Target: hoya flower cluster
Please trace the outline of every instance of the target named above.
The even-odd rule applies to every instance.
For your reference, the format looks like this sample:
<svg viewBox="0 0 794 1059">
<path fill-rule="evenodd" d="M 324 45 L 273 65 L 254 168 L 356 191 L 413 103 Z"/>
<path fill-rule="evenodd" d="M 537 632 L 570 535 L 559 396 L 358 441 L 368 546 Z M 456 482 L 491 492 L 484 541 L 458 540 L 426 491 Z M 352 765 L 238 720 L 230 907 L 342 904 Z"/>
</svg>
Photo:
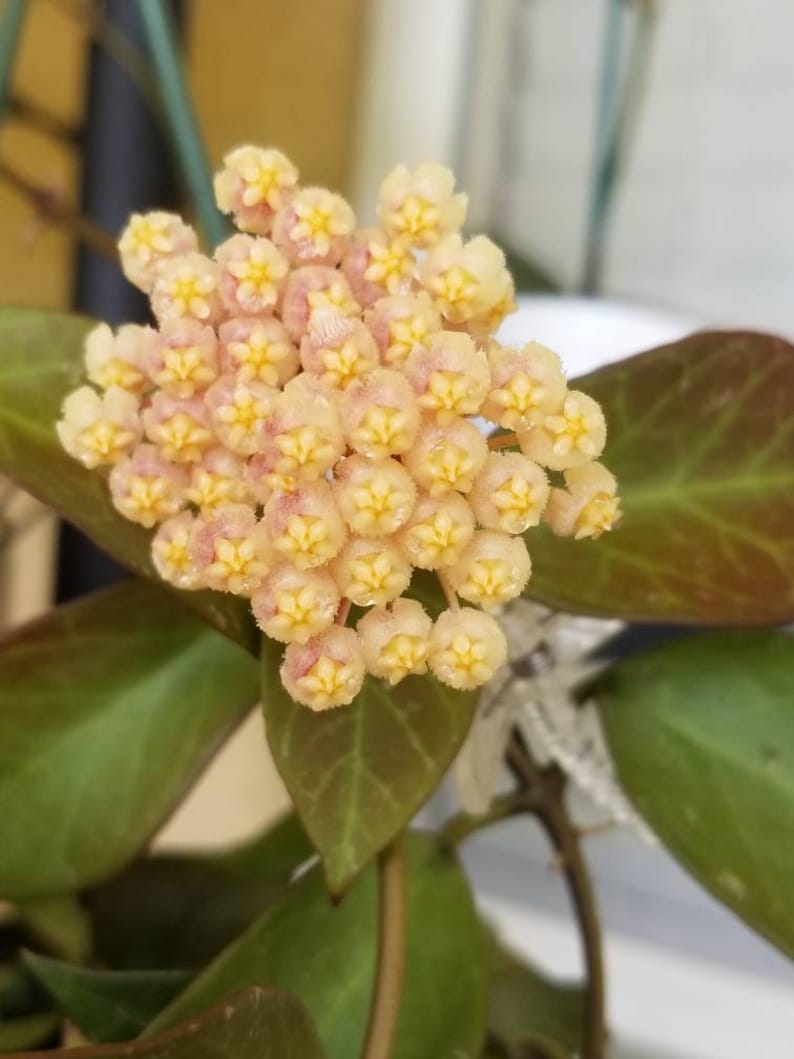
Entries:
<svg viewBox="0 0 794 1059">
<path fill-rule="evenodd" d="M 149 295 L 157 326 L 96 327 L 86 339 L 87 384 L 67 397 L 57 431 L 66 450 L 90 469 L 108 464 L 112 502 L 125 517 L 153 530 L 152 558 L 162 578 L 181 589 L 209 588 L 248 597 L 263 633 L 287 645 L 280 676 L 293 699 L 317 710 L 352 702 L 368 672 L 393 684 L 428 669 L 454 689 L 482 685 L 506 659 L 506 639 L 491 611 L 520 594 L 531 573 L 523 532 L 546 518 L 555 533 L 596 537 L 617 519 L 615 480 L 597 460 L 605 441 L 605 424 L 597 402 L 567 388 L 558 356 L 538 344 L 505 348 L 491 337 L 513 305 L 513 284 L 502 253 L 487 237 L 461 238 L 466 202 L 448 169 L 432 164 L 393 170 L 381 187 L 377 228 L 360 229 L 346 200 L 322 188 L 299 186 L 295 167 L 279 151 L 248 146 L 230 152 L 215 182 L 217 202 L 240 230 L 208 256 L 200 251 L 194 231 L 177 216 L 158 212 L 132 217 L 119 243 L 127 277 Z M 450 606 L 434 622 L 408 592 L 414 567 L 436 572 Z M 478 415 L 514 433 L 489 441 L 471 418 Z M 367 609 L 354 628 L 348 626 L 350 604 Z M 558 488 L 551 488 L 546 470 L 563 473 Z"/>
</svg>

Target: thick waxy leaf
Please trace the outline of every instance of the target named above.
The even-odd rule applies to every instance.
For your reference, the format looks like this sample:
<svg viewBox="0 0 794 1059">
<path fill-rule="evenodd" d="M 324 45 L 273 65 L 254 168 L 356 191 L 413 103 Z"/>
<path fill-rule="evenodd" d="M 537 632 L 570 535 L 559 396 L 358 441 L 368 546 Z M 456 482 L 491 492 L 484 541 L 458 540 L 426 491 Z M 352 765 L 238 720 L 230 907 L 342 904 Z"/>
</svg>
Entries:
<svg viewBox="0 0 794 1059">
<path fill-rule="evenodd" d="M 620 779 L 634 803 L 667 847 L 713 894 L 790 955 L 794 957 L 794 840 L 794 637 L 783 632 L 714 634 L 681 641 L 633 658 L 613 669 L 598 693 Z"/>
<path fill-rule="evenodd" d="M 783 340 L 756 333 L 703 333 L 599 370 L 574 383 L 602 403 L 610 430 L 603 461 L 617 475 L 625 516 L 613 532 L 594 542 L 554 539 L 549 532 L 533 531 L 528 538 L 534 562 L 528 594 L 554 608 L 630 619 L 728 625 L 773 624 L 794 619 L 794 348 Z"/>
<path fill-rule="evenodd" d="M 218 958 L 155 1023 L 156 1030 L 189 1016 L 224 994 L 256 981 L 290 990 L 307 1004 L 330 1059 L 349 1059 L 360 1054 L 374 981 L 378 914 L 375 872 L 373 867 L 360 878 L 341 903 L 332 905 L 318 871 L 305 876 Z M 394 1059 L 475 1059 L 481 1042 L 485 1012 L 486 971 L 481 931 L 465 878 L 456 862 L 425 836 L 409 836 L 408 931 L 406 978 Z"/>
<path fill-rule="evenodd" d="M 42 898 L 25 902 L 19 906 L 18 911 L 21 923 L 34 943 L 52 954 L 69 962 L 80 963 L 87 959 L 92 949 L 91 923 L 80 901 L 74 895 L 60 895 L 49 898 Z"/>
<path fill-rule="evenodd" d="M 28 953 L 25 960 L 38 980 L 49 992 L 62 1014 L 76 1024 L 88 1040 L 99 1043 L 123 1041 L 137 1037 L 159 1012 L 185 987 L 191 975 L 181 971 L 142 971 L 114 972 L 91 970 Z"/>
<path fill-rule="evenodd" d="M 166 587 L 153 568 L 150 558 L 151 533 L 123 518 L 112 505 L 105 476 L 98 471 L 88 471 L 64 452 L 53 429 L 65 395 L 85 382 L 82 362 L 83 338 L 95 322 L 83 317 L 26 309 L 0 308 L 0 472 L 11 478 L 40 499 L 58 510 L 123 565 L 138 575 Z M 174 594 L 221 632 L 250 648 L 255 644 L 254 628 L 245 603 L 230 596 L 208 592 Z"/>
<path fill-rule="evenodd" d="M 320 855 L 331 891 L 342 893 L 358 872 L 406 825 L 436 787 L 465 737 L 473 716 L 475 694 L 451 691 L 429 676 L 407 678 L 394 689 L 369 677 L 353 704 L 317 714 L 294 702 L 282 688 L 278 673 L 282 652 L 279 644 L 264 639 L 262 659 L 262 695 L 268 740 L 276 763 L 309 836 Z"/>
<path fill-rule="evenodd" d="M 158 854 L 138 861 L 88 895 L 87 902 L 93 919 L 96 957 L 110 967 L 130 969 L 167 968 L 201 968 L 238 936 L 283 890 L 294 872 L 313 852 L 294 814 L 289 816 L 252 841 L 225 853 Z"/>
<path fill-rule="evenodd" d="M 0 896 L 20 900 L 70 891 L 107 877 L 130 860 L 170 813 L 212 754 L 257 699 L 256 665 L 247 653 L 202 623 L 164 593 L 142 583 L 131 582 L 59 610 L 23 628 L 0 645 L 0 859 Z"/>
<path fill-rule="evenodd" d="M 581 1053 L 583 1006 L 583 995 L 580 987 L 551 982 L 534 969 L 525 965 L 492 938 L 491 947 L 491 975 L 489 993 L 488 1029 L 491 1037 L 511 1055 L 536 1048 L 540 1054 L 558 1059 L 573 1059 Z"/>
<path fill-rule="evenodd" d="M 315 1030 L 303 1005 L 296 999 L 283 992 L 253 988 L 231 999 L 185 1024 L 159 1036 L 123 1044 L 56 1050 L 36 1054 L 43 1059 L 285 1059 L 289 1057 L 304 1059 L 323 1059 L 323 1052 Z"/>
<path fill-rule="evenodd" d="M 44 1046 L 53 1038 L 61 1022 L 60 1016 L 50 1012 L 40 1012 L 0 1021 L 0 1053 L 14 1052 Z M 45 1055 L 61 1054 L 47 1051 Z"/>
</svg>

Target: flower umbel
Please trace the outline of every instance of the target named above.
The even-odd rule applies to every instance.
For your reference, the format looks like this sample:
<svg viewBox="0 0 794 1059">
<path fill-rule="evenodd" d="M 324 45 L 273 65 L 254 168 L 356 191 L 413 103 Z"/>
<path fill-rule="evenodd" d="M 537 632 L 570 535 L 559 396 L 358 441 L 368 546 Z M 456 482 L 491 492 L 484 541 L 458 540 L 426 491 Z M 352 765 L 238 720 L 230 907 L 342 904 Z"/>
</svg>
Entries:
<svg viewBox="0 0 794 1059">
<path fill-rule="evenodd" d="M 57 432 L 65 451 L 89 470 L 106 466 L 111 499 L 122 516 L 152 530 L 152 562 L 163 580 L 182 590 L 211 589 L 250 598 L 254 618 L 265 635 L 286 645 L 280 679 L 292 699 L 315 711 L 344 706 L 356 698 L 367 674 L 391 685 L 429 671 L 452 689 L 470 690 L 488 681 L 508 657 L 497 614 L 527 585 L 532 563 L 522 534 L 544 520 L 555 534 L 581 540 L 600 537 L 621 518 L 616 480 L 598 460 L 606 443 L 606 423 L 597 401 L 568 388 L 558 354 L 533 341 L 519 348 L 501 345 L 493 334 L 514 303 L 514 287 L 501 250 L 486 236 L 461 237 L 467 202 L 450 171 L 435 163 L 393 169 L 381 186 L 377 226 L 360 228 L 345 199 L 324 188 L 300 186 L 295 166 L 277 149 L 243 145 L 228 153 L 214 183 L 217 203 L 239 229 L 210 255 L 201 252 L 196 234 L 179 216 L 161 211 L 132 216 L 119 241 L 122 266 L 129 280 L 149 295 L 157 327 L 97 325 L 85 338 L 85 383 L 65 398 Z M 411 593 L 413 569 L 434 572 L 449 606 L 434 621 Z M 512 434 L 487 437 L 479 427 L 483 419 Z M 369 610 L 347 628 L 350 605 Z"/>
</svg>

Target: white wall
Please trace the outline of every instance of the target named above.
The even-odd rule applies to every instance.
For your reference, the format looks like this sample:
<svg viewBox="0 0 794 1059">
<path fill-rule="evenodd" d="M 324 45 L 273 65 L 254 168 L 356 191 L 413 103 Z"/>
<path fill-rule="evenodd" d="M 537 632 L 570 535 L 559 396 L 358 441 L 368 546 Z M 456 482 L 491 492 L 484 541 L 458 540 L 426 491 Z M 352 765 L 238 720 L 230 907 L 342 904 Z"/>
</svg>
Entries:
<svg viewBox="0 0 794 1059">
<path fill-rule="evenodd" d="M 718 322 L 745 324 L 794 334 L 794 137 L 791 132 L 794 109 L 794 4 L 780 0 L 659 0 L 658 29 L 646 109 L 612 223 L 605 275 L 606 293 L 669 305 Z M 499 227 L 522 249 L 540 259 L 570 286 L 579 278 L 589 194 L 595 110 L 606 0 L 510 0 L 512 47 L 502 109 L 499 151 L 505 189 L 493 211 Z"/>
</svg>

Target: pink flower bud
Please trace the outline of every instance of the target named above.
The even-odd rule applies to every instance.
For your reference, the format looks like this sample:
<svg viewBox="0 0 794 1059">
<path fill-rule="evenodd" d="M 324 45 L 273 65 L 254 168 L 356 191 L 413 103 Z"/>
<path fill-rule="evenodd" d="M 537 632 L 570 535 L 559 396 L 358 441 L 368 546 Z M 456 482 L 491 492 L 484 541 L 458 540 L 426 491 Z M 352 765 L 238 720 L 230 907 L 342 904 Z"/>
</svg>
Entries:
<svg viewBox="0 0 794 1059">
<path fill-rule="evenodd" d="M 361 689 L 365 675 L 365 666 L 358 638 L 352 629 L 335 625 L 304 644 L 290 644 L 286 649 L 280 673 L 283 686 L 293 699 L 316 712 L 351 703 Z"/>
<path fill-rule="evenodd" d="M 164 459 L 155 445 L 143 444 L 133 450 L 130 456 L 116 464 L 111 473 L 109 481 L 110 493 L 115 507 L 126 518 L 149 528 L 179 512 L 186 504 L 186 490 L 188 482 L 188 473 L 185 468 Z"/>
<path fill-rule="evenodd" d="M 175 398 L 161 390 L 153 395 L 150 406 L 142 413 L 143 424 L 147 437 L 158 446 L 166 459 L 176 463 L 198 462 L 207 451 L 216 444 L 208 409 L 202 398 Z"/>
<path fill-rule="evenodd" d="M 333 578 L 324 570 L 301 570 L 287 563 L 283 563 L 274 568 L 266 579 L 252 596 L 252 609 L 258 625 L 266 635 L 281 642 L 303 644 L 333 624 L 340 602 L 339 591 Z"/>
<path fill-rule="evenodd" d="M 397 460 L 391 458 L 375 463 L 358 454 L 347 458 L 336 466 L 333 492 L 340 511 L 352 533 L 365 537 L 381 537 L 390 535 L 406 523 L 412 511 L 416 495 L 416 487 L 408 472 Z"/>
<path fill-rule="evenodd" d="M 277 213 L 273 223 L 272 239 L 292 264 L 311 264 L 335 265 L 339 263 L 350 245 L 351 237 L 355 227 L 355 216 L 350 206 L 342 197 L 323 188 L 309 187 L 296 192 L 288 204 Z"/>
<path fill-rule="evenodd" d="M 341 398 L 341 415 L 348 444 L 353 450 L 372 459 L 378 460 L 407 451 L 414 442 L 419 428 L 420 414 L 417 399 L 409 383 L 400 372 L 379 368 L 350 384 Z"/>
<path fill-rule="evenodd" d="M 606 443 L 606 425 L 600 405 L 585 393 L 569 390 L 559 413 L 545 416 L 540 424 L 523 433 L 519 433 L 518 438 L 521 449 L 525 454 L 543 466 L 553 470 L 565 470 L 598 459 Z"/>
<path fill-rule="evenodd" d="M 364 315 L 364 321 L 380 350 L 385 363 L 398 367 L 403 365 L 414 350 L 426 350 L 431 336 L 442 329 L 441 317 L 426 290 L 379 299 Z"/>
<path fill-rule="evenodd" d="M 572 536 L 576 539 L 597 538 L 611 529 L 621 517 L 615 477 L 600 463 L 591 463 L 568 469 L 564 473 L 566 489 L 553 489 L 545 515 L 545 520 L 557 536 Z"/>
<path fill-rule="evenodd" d="M 520 452 L 490 452 L 484 468 L 476 478 L 468 499 L 478 523 L 488 529 L 500 530 L 512 534 L 518 534 L 539 523 L 549 497 L 549 482 L 542 468 Z"/>
<path fill-rule="evenodd" d="M 233 374 L 242 382 L 258 381 L 272 387 L 282 386 L 296 374 L 299 368 L 298 352 L 282 323 L 274 318 L 237 317 L 229 320 L 220 325 L 219 331 L 221 364 L 223 372 Z"/>
<path fill-rule="evenodd" d="M 506 268 L 504 254 L 491 240 L 484 236 L 477 236 L 464 244 L 460 236 L 453 233 L 429 251 L 419 270 L 422 284 L 435 300 L 436 307 L 447 320 L 456 324 L 481 319 L 490 312 L 498 301 L 505 298 L 507 292 L 512 290 L 512 281 Z"/>
<path fill-rule="evenodd" d="M 225 156 L 223 168 L 216 174 L 214 184 L 216 201 L 220 211 L 232 215 L 236 226 L 243 231 L 261 235 L 269 235 L 275 213 L 287 204 L 294 191 L 298 178 L 298 171 L 285 155 L 273 148 L 265 149 L 246 145 L 235 149 Z"/>
<path fill-rule="evenodd" d="M 272 560 L 266 532 L 262 523 L 257 521 L 254 510 L 246 505 L 229 504 L 218 508 L 210 518 L 196 522 L 191 541 L 191 554 L 204 583 L 214 589 L 239 595 L 249 595 L 261 584 L 271 565 Z"/>
<path fill-rule="evenodd" d="M 219 371 L 217 338 L 213 329 L 190 318 L 165 321 L 158 332 L 152 332 L 146 352 L 146 366 L 149 376 L 156 386 L 177 398 L 188 398 L 204 390 L 217 378 Z"/>
<path fill-rule="evenodd" d="M 206 405 L 211 415 L 215 431 L 221 442 L 234 452 L 242 456 L 253 455 L 260 448 L 260 440 L 273 413 L 276 402 L 280 395 L 279 391 L 256 380 L 242 382 L 234 375 L 223 375 L 211 386 L 206 395 Z"/>
<path fill-rule="evenodd" d="M 67 453 L 86 467 L 92 469 L 104 464 L 114 464 L 124 457 L 140 440 L 142 433 L 138 398 L 126 390 L 112 386 L 101 395 L 88 386 L 83 386 L 69 394 L 63 402 L 62 417 L 56 424 L 57 435 Z"/>
<path fill-rule="evenodd" d="M 496 531 L 485 530 L 476 532 L 462 553 L 457 563 L 447 571 L 448 582 L 460 597 L 487 610 L 518 597 L 528 582 L 531 571 L 530 558 L 523 538 Z"/>
<path fill-rule="evenodd" d="M 301 374 L 290 381 L 276 400 L 273 413 L 262 440 L 262 447 L 270 470 L 276 475 L 310 480 L 322 477 L 338 462 L 344 452 L 344 440 L 336 404 L 331 394 L 313 377 Z M 279 487 L 279 481 L 273 480 L 270 487 Z"/>
<path fill-rule="evenodd" d="M 382 605 L 401 595 L 410 583 L 412 567 L 398 546 L 391 539 L 374 538 L 350 538 L 339 556 L 332 564 L 332 573 L 342 595 L 358 606 Z"/>
<path fill-rule="evenodd" d="M 150 341 L 151 330 L 136 324 L 123 325 L 115 335 L 107 324 L 101 322 L 86 335 L 84 358 L 88 380 L 103 389 L 117 387 L 137 394 L 145 387 L 146 375 L 143 367 L 146 347 Z"/>
<path fill-rule="evenodd" d="M 203 587 L 201 577 L 191 554 L 191 545 L 192 537 L 197 520 L 191 512 L 184 511 L 162 523 L 152 540 L 152 560 L 157 571 L 163 580 L 182 590 L 192 591 Z"/>
<path fill-rule="evenodd" d="M 440 422 L 450 422 L 454 416 L 474 415 L 478 412 L 491 386 L 491 378 L 485 354 L 476 348 L 471 336 L 461 332 L 442 331 L 430 336 L 426 349 L 415 349 L 405 361 L 405 372 L 419 398 L 420 407 L 436 414 Z"/>
<path fill-rule="evenodd" d="M 429 661 L 431 670 L 441 682 L 456 689 L 473 689 L 487 683 L 507 660 L 507 642 L 501 628 L 493 617 L 473 608 L 464 607 L 458 610 L 447 610 L 438 617 L 432 631 Z"/>
<path fill-rule="evenodd" d="M 375 607 L 360 620 L 357 627 L 365 662 L 368 672 L 387 681 L 392 687 L 408 676 L 426 673 L 433 623 L 419 602 L 408 599 L 398 599 L 389 607 Z"/>
<path fill-rule="evenodd" d="M 247 503 L 251 499 L 250 490 L 245 474 L 245 466 L 240 457 L 221 447 L 210 450 L 203 456 L 201 462 L 192 466 L 190 472 L 190 481 L 186 493 L 187 499 L 198 507 L 205 517 L 212 515 L 218 507 L 234 504 Z"/>
<path fill-rule="evenodd" d="M 525 430 L 542 422 L 546 415 L 556 413 L 561 409 L 566 393 L 566 383 L 559 356 L 539 343 L 529 343 L 520 350 L 493 342 L 489 345 L 488 358 L 493 386 L 481 409 L 481 415 L 509 430 Z"/>
<path fill-rule="evenodd" d="M 306 266 L 292 271 L 288 276 L 285 284 L 281 308 L 281 319 L 291 338 L 295 341 L 300 340 L 307 331 L 311 315 L 317 311 L 331 309 L 344 316 L 358 316 L 361 310 L 354 298 L 347 280 L 338 270 L 328 266 Z"/>
<path fill-rule="evenodd" d="M 474 518 L 470 506 L 459 493 L 448 493 L 438 497 L 420 496 L 408 521 L 396 538 L 412 565 L 424 569 L 441 569 L 453 565 L 474 533 Z"/>
<path fill-rule="evenodd" d="M 329 487 L 326 482 L 302 482 L 290 493 L 274 493 L 266 503 L 263 517 L 273 549 L 280 557 L 301 569 L 311 569 L 325 564 L 340 552 L 347 534 Z"/>
<path fill-rule="evenodd" d="M 197 251 L 198 243 L 196 232 L 177 215 L 159 210 L 144 214 L 132 214 L 119 239 L 119 250 L 123 272 L 131 283 L 146 293 L 150 293 L 165 263 L 175 256 Z"/>
<path fill-rule="evenodd" d="M 467 493 L 473 486 L 475 479 L 485 467 L 489 452 L 486 439 L 472 423 L 458 417 L 442 424 L 429 417 L 422 424 L 414 444 L 403 460 L 406 468 L 420 488 L 434 497 L 453 491 Z"/>
<path fill-rule="evenodd" d="M 404 165 L 395 166 L 381 184 L 378 214 L 385 231 L 392 237 L 401 237 L 415 247 L 428 247 L 434 245 L 443 237 L 461 228 L 466 217 L 467 195 L 454 193 L 455 177 L 449 169 L 437 163 L 426 163 L 411 171 Z"/>
<path fill-rule="evenodd" d="M 305 371 L 315 375 L 327 386 L 343 390 L 354 380 L 372 370 L 379 362 L 379 353 L 372 336 L 361 321 L 328 309 L 314 312 L 310 320 L 307 333 L 302 340 L 300 350 L 301 362 Z"/>
<path fill-rule="evenodd" d="M 187 317 L 209 324 L 217 323 L 223 314 L 218 289 L 218 268 L 214 261 L 199 253 L 189 253 L 172 257 L 165 261 L 155 280 L 151 296 L 152 310 L 160 323 L 171 320 Z"/>
<path fill-rule="evenodd" d="M 249 314 L 253 315 L 271 312 L 275 307 L 288 270 L 288 264 L 285 258 L 268 238 L 237 234 L 224 242 L 214 252 L 219 271 L 219 289 L 222 302 L 228 312 L 237 315 Z"/>
</svg>

